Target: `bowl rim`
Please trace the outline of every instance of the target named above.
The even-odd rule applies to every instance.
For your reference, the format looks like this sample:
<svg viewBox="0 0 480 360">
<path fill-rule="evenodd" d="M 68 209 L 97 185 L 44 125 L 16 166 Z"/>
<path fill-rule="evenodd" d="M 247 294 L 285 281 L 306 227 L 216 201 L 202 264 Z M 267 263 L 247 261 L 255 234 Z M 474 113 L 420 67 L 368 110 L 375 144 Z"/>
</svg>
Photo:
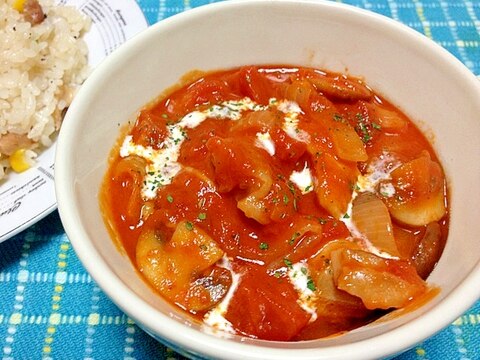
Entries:
<svg viewBox="0 0 480 360">
<path fill-rule="evenodd" d="M 68 149 L 68 144 L 74 141 L 76 124 L 68 119 L 63 125 L 59 136 L 55 161 L 55 178 L 62 181 L 55 181 L 59 214 L 76 253 L 88 272 L 113 302 L 148 332 L 158 334 L 165 340 L 182 350 L 215 358 L 287 359 L 296 356 L 308 359 L 376 358 L 392 355 L 405 350 L 440 331 L 475 303 L 480 297 L 480 288 L 476 288 L 468 284 L 480 283 L 480 261 L 449 295 L 427 312 L 406 323 L 380 335 L 346 344 L 312 348 L 271 348 L 264 346 L 274 342 L 259 341 L 259 345 L 245 344 L 214 336 L 196 330 L 164 314 L 157 312 L 154 307 L 145 302 L 116 275 L 113 270 L 97 252 L 85 229 L 78 227 L 79 212 L 74 203 L 69 200 L 74 192 L 74 180 L 71 175 L 72 163 L 62 150 Z M 132 38 L 116 50 L 94 70 L 80 90 L 67 113 L 67 119 L 78 109 L 82 107 L 84 96 L 103 76 L 101 71 L 135 48 L 136 44 L 147 41 L 158 33 L 194 18 L 204 16 L 213 12 L 227 9 L 231 10 L 245 6 L 288 4 L 297 6 L 301 4 L 319 6 L 329 10 L 347 12 L 353 16 L 365 17 L 372 21 L 387 26 L 389 30 L 405 35 L 408 41 L 413 40 L 421 44 L 431 51 L 448 60 L 465 82 L 477 90 L 480 88 L 474 75 L 462 63 L 446 50 L 423 35 L 391 18 L 349 5 L 324 1 L 306 0 L 231 0 L 201 6 L 175 15 L 156 23 Z M 422 323 L 431 325 L 427 327 L 417 326 Z M 456 302 L 462 297 L 461 306 Z M 368 355 L 364 349 L 369 349 Z"/>
</svg>

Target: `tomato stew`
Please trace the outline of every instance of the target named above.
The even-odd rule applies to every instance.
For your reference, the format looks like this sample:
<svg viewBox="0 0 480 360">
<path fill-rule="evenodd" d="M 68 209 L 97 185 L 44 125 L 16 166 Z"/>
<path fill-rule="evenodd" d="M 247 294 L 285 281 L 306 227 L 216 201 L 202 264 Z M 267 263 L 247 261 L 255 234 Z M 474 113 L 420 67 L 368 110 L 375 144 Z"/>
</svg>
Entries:
<svg viewBox="0 0 480 360">
<path fill-rule="evenodd" d="M 294 341 L 319 338 L 341 333 L 369 323 L 393 309 L 405 308 L 430 291 L 425 281 L 440 257 L 448 233 L 448 212 L 445 176 L 431 145 L 415 125 L 398 109 L 377 94 L 358 78 L 304 67 L 278 66 L 249 66 L 205 74 L 171 92 L 140 112 L 134 125 L 115 150 L 101 190 L 101 204 L 107 223 L 144 278 L 161 296 L 213 329 L 268 340 Z"/>
</svg>

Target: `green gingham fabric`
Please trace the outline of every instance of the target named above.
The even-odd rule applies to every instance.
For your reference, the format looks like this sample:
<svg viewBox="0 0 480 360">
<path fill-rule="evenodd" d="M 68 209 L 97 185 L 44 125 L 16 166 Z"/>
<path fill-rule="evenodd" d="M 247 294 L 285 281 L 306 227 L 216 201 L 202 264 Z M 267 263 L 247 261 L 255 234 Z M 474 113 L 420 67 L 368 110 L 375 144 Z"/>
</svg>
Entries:
<svg viewBox="0 0 480 360">
<path fill-rule="evenodd" d="M 58 213 L 54 212 L 38 223 L 0 245 L 0 355 L 5 359 L 184 359 L 179 354 L 155 341 L 141 330 L 106 297 L 88 274 L 76 256 L 61 224 Z M 424 34 L 438 43 L 458 58 L 475 74 L 480 74 L 480 0 L 346 0 L 343 2 L 379 13 L 399 21 Z M 437 335 L 394 359 L 398 360 L 455 359 L 468 360 L 480 359 L 480 302 L 477 302 L 470 310 Z M 191 8 L 207 4 L 205 0 L 137 0 L 150 24 Z"/>
</svg>

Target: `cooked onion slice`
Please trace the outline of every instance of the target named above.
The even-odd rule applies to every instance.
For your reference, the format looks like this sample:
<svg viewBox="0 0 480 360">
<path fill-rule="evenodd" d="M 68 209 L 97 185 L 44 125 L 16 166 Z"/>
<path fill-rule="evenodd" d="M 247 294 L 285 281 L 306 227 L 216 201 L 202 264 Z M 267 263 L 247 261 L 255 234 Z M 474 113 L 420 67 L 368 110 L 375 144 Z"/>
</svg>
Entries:
<svg viewBox="0 0 480 360">
<path fill-rule="evenodd" d="M 297 103 L 302 109 L 306 109 L 310 107 L 310 96 L 315 90 L 311 83 L 306 80 L 295 80 L 290 84 L 286 86 L 285 91 L 285 98 L 289 100 Z"/>
<path fill-rule="evenodd" d="M 125 193 L 128 194 L 128 199 L 126 215 L 128 216 L 128 220 L 135 224 L 140 219 L 143 202 L 141 192 L 143 181 L 145 176 L 146 160 L 141 157 L 133 155 L 120 159 L 112 174 L 116 181 L 118 181 L 122 183 L 125 189 Z"/>
<path fill-rule="evenodd" d="M 343 249 L 332 252 L 331 257 L 335 283 L 338 288 L 352 295 L 360 297 L 367 309 L 381 309 L 400 308 L 405 306 L 416 297 L 422 294 L 426 291 L 426 285 L 422 279 L 417 275 L 415 268 L 406 261 L 382 258 L 362 250 Z"/>
<path fill-rule="evenodd" d="M 368 108 L 371 119 L 381 127 L 384 131 L 398 133 L 405 129 L 408 123 L 407 120 L 398 113 L 396 111 L 388 110 L 379 105 L 375 104 L 366 104 L 367 108 Z"/>
<path fill-rule="evenodd" d="M 346 212 L 352 197 L 352 185 L 356 182 L 358 175 L 358 169 L 350 163 L 343 162 L 337 159 L 333 156 L 327 153 L 323 153 L 316 157 L 315 166 L 315 174 L 317 181 L 315 185 L 315 191 L 319 202 L 321 206 L 330 212 L 334 217 L 339 218 Z"/>
<path fill-rule="evenodd" d="M 308 79 L 315 87 L 318 91 L 331 98 L 351 101 L 356 100 L 369 100 L 373 95 L 372 91 L 359 81 L 350 80 L 343 76 L 338 76 L 333 78 L 329 77 L 313 77 Z"/>
<path fill-rule="evenodd" d="M 237 207 L 248 217 L 255 220 L 261 224 L 268 224 L 271 220 L 268 213 L 265 212 L 263 200 L 270 190 L 273 182 L 270 172 L 264 169 L 260 168 L 255 172 L 257 189 L 249 189 L 249 192 L 247 196 L 237 202 Z"/>
<path fill-rule="evenodd" d="M 376 248 L 393 256 L 398 257 L 399 253 L 393 234 L 393 229 L 389 212 L 385 204 L 374 194 L 365 192 L 356 197 L 353 202 L 352 213 L 352 220 L 356 227 Z"/>
<path fill-rule="evenodd" d="M 330 134 L 338 157 L 344 160 L 357 162 L 360 161 L 368 161 L 368 156 L 363 142 L 353 127 L 346 123 L 336 122 L 331 128 Z"/>
</svg>

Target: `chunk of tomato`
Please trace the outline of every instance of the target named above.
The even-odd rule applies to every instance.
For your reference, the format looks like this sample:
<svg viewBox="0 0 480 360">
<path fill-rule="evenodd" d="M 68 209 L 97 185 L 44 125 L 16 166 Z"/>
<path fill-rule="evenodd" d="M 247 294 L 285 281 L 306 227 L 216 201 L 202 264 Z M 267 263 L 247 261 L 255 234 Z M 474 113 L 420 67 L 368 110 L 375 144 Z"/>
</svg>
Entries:
<svg viewBox="0 0 480 360">
<path fill-rule="evenodd" d="M 306 151 L 307 147 L 306 143 L 296 140 L 287 135 L 285 131 L 277 127 L 270 134 L 275 145 L 275 156 L 279 159 L 283 161 L 289 161 L 294 162 L 298 160 Z"/>
<path fill-rule="evenodd" d="M 136 124 L 131 133 L 133 142 L 136 144 L 146 147 L 150 146 L 156 149 L 158 149 L 161 144 L 167 136 L 168 134 L 166 126 L 166 119 L 152 112 L 147 110 L 142 110 L 138 117 Z"/>
<path fill-rule="evenodd" d="M 220 192 L 228 192 L 238 186 L 242 189 L 246 189 L 256 184 L 255 180 L 259 177 L 259 173 L 271 173 L 268 164 L 260 149 L 254 147 L 249 144 L 248 140 L 240 138 L 228 138 L 224 139 L 217 137 L 211 137 L 206 144 L 215 172 L 214 179 Z"/>
<path fill-rule="evenodd" d="M 295 300 L 298 296 L 293 287 L 286 278 L 278 278 L 268 275 L 263 268 L 249 268 L 242 276 L 238 287 L 227 310 L 226 317 L 237 331 L 248 336 L 269 340 L 287 341 L 293 338 L 308 322 L 311 316 L 299 306 Z"/>
<path fill-rule="evenodd" d="M 279 91 L 279 87 L 278 83 L 271 80 L 263 73 L 260 73 L 258 67 L 246 67 L 240 71 L 242 76 L 240 76 L 240 88 L 243 94 L 249 97 L 253 100 L 261 104 L 268 104 L 270 98 L 276 98 L 278 94 L 276 93 Z"/>
<path fill-rule="evenodd" d="M 205 77 L 199 79 L 188 87 L 188 91 L 182 92 L 177 96 L 172 96 L 167 104 L 165 104 L 169 114 L 170 114 L 175 118 L 181 114 L 184 115 L 194 110 L 198 107 L 203 105 L 216 104 L 229 100 L 237 99 L 241 98 L 237 95 L 235 95 L 227 82 L 223 80 Z"/>
</svg>

